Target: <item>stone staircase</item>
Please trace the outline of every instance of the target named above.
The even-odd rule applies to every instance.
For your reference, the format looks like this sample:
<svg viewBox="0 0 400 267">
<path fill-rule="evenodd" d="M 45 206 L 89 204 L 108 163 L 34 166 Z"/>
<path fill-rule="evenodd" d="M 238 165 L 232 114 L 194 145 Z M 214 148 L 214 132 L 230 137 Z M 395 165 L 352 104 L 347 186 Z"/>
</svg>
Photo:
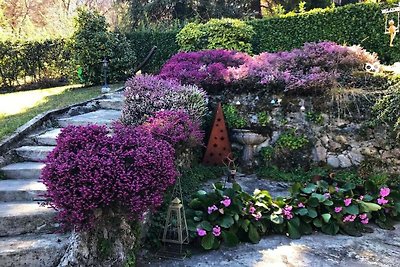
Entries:
<svg viewBox="0 0 400 267">
<path fill-rule="evenodd" d="M 25 143 L 30 144 L 19 147 L 14 150 L 19 160 L 0 169 L 1 176 L 5 179 L 0 180 L 0 267 L 17 266 L 52 266 L 56 265 L 68 245 L 68 234 L 58 234 L 59 226 L 54 219 L 56 213 L 53 209 L 41 206 L 38 200 L 46 190 L 45 185 L 39 181 L 41 170 L 45 166 L 43 162 L 56 145 L 56 139 L 62 128 L 68 125 L 81 125 L 94 124 L 109 125 L 120 117 L 123 103 L 122 93 L 112 93 L 107 98 L 97 101 L 98 110 L 75 116 L 65 116 L 57 119 L 54 123 L 55 127 L 36 134 L 31 135 Z"/>
</svg>

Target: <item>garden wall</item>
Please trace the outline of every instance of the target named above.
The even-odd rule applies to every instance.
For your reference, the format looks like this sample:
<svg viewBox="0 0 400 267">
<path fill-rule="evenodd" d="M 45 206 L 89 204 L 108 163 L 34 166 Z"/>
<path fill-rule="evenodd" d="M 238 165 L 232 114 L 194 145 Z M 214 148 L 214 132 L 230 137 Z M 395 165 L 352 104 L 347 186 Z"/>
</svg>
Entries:
<svg viewBox="0 0 400 267">
<path fill-rule="evenodd" d="M 369 122 L 372 121 L 371 108 L 382 92 L 373 92 L 361 89 L 357 92 L 337 92 L 332 95 L 303 97 L 286 95 L 273 95 L 262 92 L 234 93 L 226 91 L 220 94 L 210 96 L 210 104 L 213 111 L 219 101 L 226 105 L 234 106 L 238 111 L 237 116 L 255 122 L 249 128 L 269 138 L 256 148 L 257 152 L 266 147 L 269 155 L 259 156 L 256 163 L 260 164 L 267 159 L 267 164 L 276 165 L 282 169 L 291 170 L 300 167 L 307 169 L 312 165 L 319 164 L 326 164 L 334 168 L 347 168 L 364 164 L 371 164 L 393 172 L 400 172 L 400 149 L 393 139 L 389 139 L 390 133 L 383 127 L 368 127 Z M 269 115 L 267 127 L 261 127 L 257 124 L 262 112 Z M 241 153 L 242 148 L 240 144 L 233 142 L 233 147 L 237 154 Z M 285 140 L 278 140 L 285 134 Z M 300 111 L 303 106 L 305 111 Z"/>
</svg>

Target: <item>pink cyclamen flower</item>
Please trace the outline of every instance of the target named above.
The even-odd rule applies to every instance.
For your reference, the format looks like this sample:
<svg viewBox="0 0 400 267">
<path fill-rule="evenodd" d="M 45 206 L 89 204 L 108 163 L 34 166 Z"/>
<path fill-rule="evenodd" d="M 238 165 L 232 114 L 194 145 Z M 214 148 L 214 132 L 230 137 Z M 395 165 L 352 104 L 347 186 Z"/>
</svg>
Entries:
<svg viewBox="0 0 400 267">
<path fill-rule="evenodd" d="M 334 213 L 340 213 L 341 212 L 343 208 L 340 206 L 339 207 L 335 207 L 334 211 L 336 212 Z"/>
<path fill-rule="evenodd" d="M 343 222 L 354 222 L 355 218 L 356 220 L 356 215 L 348 215 L 344 217 Z"/>
<path fill-rule="evenodd" d="M 206 235 L 208 233 L 203 229 L 199 229 L 198 227 L 197 232 L 198 236 L 202 237 Z"/>
<path fill-rule="evenodd" d="M 384 187 L 385 188 L 381 188 L 380 191 L 380 195 L 381 197 L 385 197 L 389 195 L 390 193 L 390 188 Z"/>
<path fill-rule="evenodd" d="M 362 194 L 359 198 L 359 200 L 363 200 L 364 198 L 364 196 Z"/>
<path fill-rule="evenodd" d="M 339 190 L 339 187 L 336 186 L 335 189 L 336 192 L 339 192 L 340 188 Z"/>
<path fill-rule="evenodd" d="M 364 224 L 368 224 L 369 223 L 369 219 L 367 218 L 360 221 L 362 222 L 360 223 Z"/>
<path fill-rule="evenodd" d="M 293 213 L 291 212 L 293 208 L 294 207 L 290 206 L 286 205 L 283 209 L 283 216 L 288 220 L 292 219 L 293 217 Z"/>
<path fill-rule="evenodd" d="M 360 214 L 359 217 L 362 221 L 363 220 L 369 217 L 367 215 L 366 213 L 362 213 L 364 214 Z"/>
<path fill-rule="evenodd" d="M 388 203 L 388 199 L 387 201 L 384 197 L 379 198 L 377 199 L 377 203 L 380 205 L 384 205 Z"/>
<path fill-rule="evenodd" d="M 352 199 L 350 198 L 348 198 L 344 200 L 344 203 L 346 207 L 350 205 L 352 201 Z"/>
<path fill-rule="evenodd" d="M 215 206 L 217 205 L 213 205 L 213 206 L 208 207 L 208 214 L 210 214 L 215 211 L 219 209 Z"/>
<path fill-rule="evenodd" d="M 325 193 L 324 196 L 326 199 L 332 198 L 331 197 L 330 193 Z"/>
<path fill-rule="evenodd" d="M 219 236 L 221 233 L 221 229 L 217 224 L 213 229 L 213 235 L 215 236 Z"/>
<path fill-rule="evenodd" d="M 224 195 L 224 200 L 220 201 L 220 203 L 224 205 L 226 207 L 230 206 L 231 202 L 231 199 L 229 197 L 225 196 Z"/>
<path fill-rule="evenodd" d="M 301 201 L 298 205 L 299 208 L 304 208 L 305 206 Z"/>
<path fill-rule="evenodd" d="M 261 212 L 257 212 L 256 214 L 252 214 L 252 215 L 255 219 L 257 222 L 262 216 Z"/>
<path fill-rule="evenodd" d="M 255 207 L 251 206 L 249 209 L 249 213 L 251 214 L 255 213 L 256 209 Z"/>
</svg>

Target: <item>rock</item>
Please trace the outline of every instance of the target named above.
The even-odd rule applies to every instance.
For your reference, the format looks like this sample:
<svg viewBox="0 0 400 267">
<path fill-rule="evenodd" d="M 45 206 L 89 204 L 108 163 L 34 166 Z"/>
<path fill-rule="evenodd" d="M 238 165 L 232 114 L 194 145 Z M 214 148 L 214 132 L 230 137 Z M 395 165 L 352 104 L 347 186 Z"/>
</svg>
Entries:
<svg viewBox="0 0 400 267">
<path fill-rule="evenodd" d="M 352 164 L 357 165 L 359 165 L 364 159 L 363 155 L 361 154 L 359 149 L 355 149 L 353 148 L 349 153 L 348 155 L 352 163 Z"/>
<path fill-rule="evenodd" d="M 315 148 L 314 152 L 313 150 L 314 156 L 314 161 L 319 162 L 326 162 L 327 156 L 326 157 L 327 151 L 327 149 L 320 145 L 317 145 Z"/>
<path fill-rule="evenodd" d="M 338 168 L 340 165 L 340 163 L 338 157 L 334 155 L 328 155 L 327 160 L 327 164 L 334 168 Z"/>
<path fill-rule="evenodd" d="M 381 159 L 384 160 L 386 160 L 390 158 L 393 158 L 393 155 L 388 151 L 383 151 L 382 156 L 381 154 Z"/>
<path fill-rule="evenodd" d="M 325 147 L 327 147 L 329 142 L 329 137 L 327 135 L 323 135 L 320 139 L 322 143 Z"/>
<path fill-rule="evenodd" d="M 334 141 L 330 140 L 329 143 L 329 151 L 336 152 L 340 150 L 341 148 L 341 144 L 338 143 Z"/>
<path fill-rule="evenodd" d="M 392 149 L 391 152 L 393 155 L 395 157 L 400 159 L 400 148 L 394 148 L 396 149 Z"/>
<path fill-rule="evenodd" d="M 352 163 L 350 159 L 348 159 L 350 158 L 342 154 L 338 156 L 339 163 L 340 167 L 344 168 L 348 168 L 352 166 Z"/>
<path fill-rule="evenodd" d="M 343 145 L 348 144 L 348 142 L 346 137 L 342 135 L 337 135 L 339 136 L 335 136 L 334 140 L 338 143 L 342 144 Z"/>
<path fill-rule="evenodd" d="M 378 154 L 378 152 L 376 148 L 374 147 L 364 147 L 362 148 L 361 149 L 361 154 L 365 156 L 374 156 Z"/>
</svg>

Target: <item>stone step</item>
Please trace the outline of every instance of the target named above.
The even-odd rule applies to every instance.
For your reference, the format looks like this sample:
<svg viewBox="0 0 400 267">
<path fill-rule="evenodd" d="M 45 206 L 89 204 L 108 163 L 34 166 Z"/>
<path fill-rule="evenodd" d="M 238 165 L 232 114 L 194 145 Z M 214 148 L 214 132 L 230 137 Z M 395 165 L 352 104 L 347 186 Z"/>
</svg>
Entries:
<svg viewBox="0 0 400 267">
<path fill-rule="evenodd" d="M 47 155 L 54 149 L 54 146 L 23 146 L 21 147 L 15 149 L 15 150 L 17 154 L 25 160 L 29 161 L 42 162 L 46 159 Z"/>
<path fill-rule="evenodd" d="M 56 140 L 58 136 L 61 131 L 61 128 L 57 128 L 46 132 L 40 135 L 35 136 L 33 139 L 40 145 L 46 145 L 55 146 L 56 144 Z"/>
<path fill-rule="evenodd" d="M 11 164 L 1 168 L 0 170 L 2 174 L 5 178 L 12 179 L 39 179 L 40 177 L 41 172 L 42 168 L 46 165 L 44 163 L 34 162 L 19 162 L 21 163 L 17 163 Z"/>
<path fill-rule="evenodd" d="M 4 202 L 0 204 L 0 236 L 13 236 L 28 233 L 53 233 L 59 225 L 54 220 L 54 216 L 56 215 L 56 211 L 51 208 L 40 206 L 40 204 L 36 202 Z"/>
<path fill-rule="evenodd" d="M 46 187 L 43 183 L 38 181 L 35 179 L 15 179 L 11 180 L 0 180 L 0 201 L 6 202 L 19 201 L 32 201 L 36 198 L 40 197 L 40 195 L 46 192 Z"/>
<path fill-rule="evenodd" d="M 116 98 L 103 99 L 99 100 L 99 104 L 102 109 L 118 110 L 122 110 L 124 103 L 124 102 L 123 98 L 118 98 L 114 97 Z"/>
<path fill-rule="evenodd" d="M 59 119 L 58 122 L 61 127 L 65 127 L 69 125 L 86 125 L 91 124 L 106 125 L 110 126 L 113 122 L 119 119 L 121 115 L 121 111 L 100 109 L 100 110 L 95 111 L 80 115 L 64 118 Z"/>
<path fill-rule="evenodd" d="M 0 266 L 5 267 L 27 266 L 38 267 L 56 266 L 65 252 L 68 245 L 68 239 L 69 235 L 49 234 L 44 234 L 42 235 L 26 235 L 15 237 L 6 237 L 0 238 Z"/>
</svg>

